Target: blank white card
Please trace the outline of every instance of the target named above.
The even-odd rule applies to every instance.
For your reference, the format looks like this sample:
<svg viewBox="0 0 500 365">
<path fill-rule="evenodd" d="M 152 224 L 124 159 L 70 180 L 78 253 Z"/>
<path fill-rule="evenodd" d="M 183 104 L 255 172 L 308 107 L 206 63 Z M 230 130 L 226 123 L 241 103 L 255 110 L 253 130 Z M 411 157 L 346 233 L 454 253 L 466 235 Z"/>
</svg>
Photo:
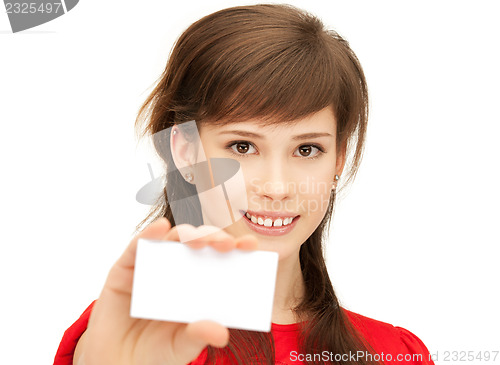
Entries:
<svg viewBox="0 0 500 365">
<path fill-rule="evenodd" d="M 271 328 L 271 320 L 278 261 L 277 252 L 261 251 L 247 251 L 235 250 L 225 253 L 217 252 L 214 248 L 191 249 L 181 242 L 148 240 L 139 238 L 138 243 L 134 275 L 130 317 L 186 323 L 206 319 L 215 321 L 227 327 L 248 330 L 269 332 Z"/>
</svg>

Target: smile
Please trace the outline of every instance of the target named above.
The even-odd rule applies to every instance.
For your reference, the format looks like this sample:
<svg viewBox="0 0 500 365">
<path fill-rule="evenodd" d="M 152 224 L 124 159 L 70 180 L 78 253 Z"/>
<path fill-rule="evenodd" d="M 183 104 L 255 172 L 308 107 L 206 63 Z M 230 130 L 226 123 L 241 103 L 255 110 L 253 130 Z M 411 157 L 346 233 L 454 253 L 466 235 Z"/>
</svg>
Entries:
<svg viewBox="0 0 500 365">
<path fill-rule="evenodd" d="M 259 216 L 257 217 L 253 215 L 250 215 L 248 212 L 244 215 L 250 220 L 254 223 L 263 226 L 269 227 L 273 226 L 276 227 L 285 226 L 292 223 L 294 217 L 279 218 L 275 218 L 274 220 L 271 218 L 264 218 Z"/>
<path fill-rule="evenodd" d="M 289 233 L 295 226 L 300 217 L 299 215 L 295 216 L 288 216 L 277 214 L 278 213 L 260 214 L 247 212 L 244 214 L 245 218 L 244 220 L 250 229 L 260 234 L 273 236 L 282 235 Z"/>
</svg>

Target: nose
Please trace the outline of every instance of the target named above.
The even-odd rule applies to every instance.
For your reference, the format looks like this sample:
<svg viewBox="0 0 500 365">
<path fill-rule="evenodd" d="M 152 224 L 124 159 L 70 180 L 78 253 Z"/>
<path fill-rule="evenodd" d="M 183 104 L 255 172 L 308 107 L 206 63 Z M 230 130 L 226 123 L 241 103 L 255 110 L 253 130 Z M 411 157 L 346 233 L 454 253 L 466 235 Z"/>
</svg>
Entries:
<svg viewBox="0 0 500 365">
<path fill-rule="evenodd" d="M 289 168 L 286 163 L 275 161 L 277 163 L 268 163 L 260 168 L 261 173 L 257 174 L 257 183 L 255 186 L 255 192 L 264 199 L 281 201 L 289 198 L 292 192 L 291 186 L 292 182 L 290 179 Z"/>
</svg>

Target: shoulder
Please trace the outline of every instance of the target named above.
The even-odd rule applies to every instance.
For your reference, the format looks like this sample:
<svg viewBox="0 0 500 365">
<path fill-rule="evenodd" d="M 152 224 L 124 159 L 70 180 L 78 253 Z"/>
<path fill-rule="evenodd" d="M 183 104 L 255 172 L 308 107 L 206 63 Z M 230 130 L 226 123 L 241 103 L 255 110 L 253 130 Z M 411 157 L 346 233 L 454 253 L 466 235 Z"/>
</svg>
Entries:
<svg viewBox="0 0 500 365">
<path fill-rule="evenodd" d="M 403 362 L 417 364 L 433 364 L 431 357 L 427 348 L 421 339 L 407 329 L 361 315 L 343 308 L 344 312 L 354 327 L 358 330 L 369 345 L 379 354 L 383 353 L 391 355 L 393 362 L 398 357 L 397 363 Z"/>
<path fill-rule="evenodd" d="M 395 338 L 399 335 L 396 327 L 391 324 L 370 318 L 343 308 L 342 308 L 344 312 L 347 316 L 350 321 L 358 330 L 364 334 L 372 336 L 374 335 L 387 337 L 388 338 Z"/>
</svg>

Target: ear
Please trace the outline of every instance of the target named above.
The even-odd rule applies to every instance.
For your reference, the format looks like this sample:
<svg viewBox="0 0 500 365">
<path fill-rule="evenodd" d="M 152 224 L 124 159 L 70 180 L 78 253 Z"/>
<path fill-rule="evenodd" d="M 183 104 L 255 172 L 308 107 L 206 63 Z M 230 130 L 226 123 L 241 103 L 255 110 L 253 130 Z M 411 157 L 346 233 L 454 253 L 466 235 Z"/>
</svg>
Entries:
<svg viewBox="0 0 500 365">
<path fill-rule="evenodd" d="M 187 140 L 181 129 L 174 125 L 171 129 L 170 136 L 170 146 L 173 160 L 177 168 L 183 176 L 189 173 L 193 174 L 194 166 L 197 161 L 197 148 L 196 144 Z"/>
<path fill-rule="evenodd" d="M 345 166 L 346 159 L 347 141 L 344 141 L 342 144 L 340 149 L 337 155 L 336 170 L 336 175 L 342 176 L 341 175 Z"/>
</svg>

